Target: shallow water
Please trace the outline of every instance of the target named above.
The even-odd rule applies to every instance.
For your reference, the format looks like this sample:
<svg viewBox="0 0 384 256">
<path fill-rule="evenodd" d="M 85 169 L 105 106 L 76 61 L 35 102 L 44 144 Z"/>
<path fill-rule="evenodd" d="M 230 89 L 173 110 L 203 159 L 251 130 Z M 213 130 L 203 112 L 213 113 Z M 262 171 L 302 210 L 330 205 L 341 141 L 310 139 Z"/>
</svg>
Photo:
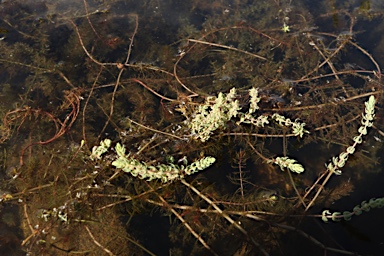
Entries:
<svg viewBox="0 0 384 256">
<path fill-rule="evenodd" d="M 5 205 L 1 208 L 0 241 L 4 255 L 40 255 L 47 253 L 101 252 L 122 255 L 175 255 L 210 255 L 209 251 L 201 247 L 191 231 L 195 229 L 218 255 L 262 255 L 264 246 L 271 255 L 352 255 L 379 255 L 384 245 L 381 233 L 384 223 L 381 217 L 383 209 L 373 209 L 347 221 L 324 224 L 319 217 L 324 208 L 333 211 L 350 211 L 363 201 L 383 196 L 381 185 L 384 181 L 382 156 L 383 124 L 381 67 L 384 63 L 383 19 L 384 11 L 382 1 L 295 1 L 131 1 L 125 0 L 87 1 L 1 1 L 0 6 L 0 75 L 1 151 L 1 188 Z M 279 112 L 298 122 L 306 122 L 310 133 L 301 138 L 293 135 L 289 127 L 271 126 L 252 128 L 235 121 L 224 122 L 224 128 L 211 134 L 213 142 L 204 143 L 196 142 L 185 124 L 197 115 L 192 110 L 210 96 L 229 91 L 233 87 L 237 87 L 239 104 L 246 112 L 250 99 L 246 89 L 259 86 L 261 98 L 257 114 L 269 116 Z M 112 148 L 95 162 L 89 160 L 90 151 L 104 138 L 110 138 L 114 147 L 117 142 L 125 144 L 129 154 L 151 166 L 157 163 L 180 164 L 213 154 L 217 164 L 189 180 L 227 212 L 236 211 L 244 214 L 229 214 L 248 231 L 248 240 L 226 221 L 223 214 L 205 214 L 214 207 L 176 181 L 170 182 L 164 190 L 156 181 L 148 184 L 126 173 L 117 173 L 110 163 L 118 157 Z M 325 169 L 324 164 L 344 150 L 356 135 L 365 101 L 370 94 L 377 98 L 375 129 L 371 128 L 362 145 L 358 145 L 356 155 L 350 157 L 341 176 L 333 175 L 315 206 L 307 212 L 295 206 L 297 198 L 293 183 L 302 196 Z M 265 159 L 286 154 L 298 160 L 306 169 L 304 174 L 289 176 L 279 168 L 266 163 Z M 323 248 L 297 231 L 281 228 L 278 223 L 302 230 L 328 248 Z M 265 212 L 257 216 L 265 220 L 253 222 L 245 217 L 246 209 Z M 171 208 L 190 224 L 191 229 L 182 226 Z M 112 237 L 130 237 L 122 242 L 108 240 Z M 250 243 L 249 236 L 260 242 L 261 246 Z M 269 212 L 283 217 L 268 219 Z M 276 197 L 266 198 L 264 191 L 268 191 Z M 18 244 L 23 252 L 11 251 Z M 96 229 L 86 231 L 82 223 Z M 48 213 L 45 221 L 38 213 Z M 159 237 L 167 242 L 153 243 Z M 154 185 L 159 194 L 151 193 Z M 249 208 L 243 201 L 246 197 Z"/>
</svg>

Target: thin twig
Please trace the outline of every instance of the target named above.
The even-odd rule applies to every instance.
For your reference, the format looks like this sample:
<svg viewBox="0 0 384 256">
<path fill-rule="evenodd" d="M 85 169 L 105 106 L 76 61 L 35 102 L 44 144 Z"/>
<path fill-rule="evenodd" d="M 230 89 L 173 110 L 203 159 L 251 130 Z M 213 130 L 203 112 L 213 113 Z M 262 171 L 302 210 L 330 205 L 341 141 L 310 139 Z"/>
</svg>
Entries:
<svg viewBox="0 0 384 256">
<path fill-rule="evenodd" d="M 200 40 L 192 39 L 188 39 L 188 41 L 196 43 L 203 44 L 211 46 L 213 46 L 226 49 L 243 53 L 262 60 L 267 60 L 266 58 L 256 54 L 243 50 L 234 47 L 218 44 L 214 43 Z"/>
<path fill-rule="evenodd" d="M 92 239 L 94 243 L 109 255 L 116 255 L 114 254 L 109 250 L 100 244 L 95 238 L 88 227 L 89 226 L 85 226 L 85 228 L 87 231 L 89 235 Z"/>
<path fill-rule="evenodd" d="M 109 123 L 112 117 L 114 110 L 114 106 L 115 96 L 118 88 L 120 84 L 120 80 L 125 69 L 123 68 L 121 68 L 118 75 L 114 88 L 111 99 L 110 108 L 110 110 L 107 121 L 105 122 L 104 126 L 101 131 L 98 137 L 98 139 L 99 141 L 102 134 L 103 134 Z M 136 35 L 138 28 L 138 16 L 136 15 L 134 15 L 135 19 L 135 28 L 132 36 L 130 39 L 131 41 L 128 48 L 127 53 L 125 64 L 127 64 L 131 55 L 131 52 L 135 35 Z M 119 68 L 119 64 L 115 64 L 118 66 Z"/>
<path fill-rule="evenodd" d="M 269 253 L 256 241 L 250 236 L 249 235 L 247 231 L 243 228 L 227 214 L 220 209 L 214 202 L 204 195 L 198 190 L 193 186 L 187 182 L 183 179 L 180 182 L 192 190 L 200 197 L 208 203 L 215 209 L 217 210 L 219 214 L 223 216 L 229 223 L 235 227 L 242 233 L 265 255 L 269 255 Z"/>
<path fill-rule="evenodd" d="M 218 256 L 219 255 L 215 252 L 213 250 L 205 241 L 200 235 L 196 233 L 193 229 L 177 211 L 171 207 L 165 199 L 157 193 L 155 191 L 155 193 L 159 199 L 160 199 L 163 204 L 162 206 L 166 206 L 181 222 L 196 239 L 208 250 L 214 255 Z M 146 183 L 150 189 L 154 191 L 154 189 L 146 181 Z"/>
<path fill-rule="evenodd" d="M 166 100 L 172 102 L 177 101 L 174 99 L 168 98 L 158 93 L 152 89 L 144 83 L 141 81 L 135 78 L 132 78 L 131 80 L 137 83 L 138 83 L 143 86 L 143 87 L 151 92 L 160 98 L 164 100 Z"/>
<path fill-rule="evenodd" d="M 297 232 L 299 234 L 304 237 L 308 239 L 321 248 L 322 248 L 327 251 L 331 251 L 336 252 L 343 254 L 350 255 L 357 255 L 356 253 L 330 247 L 328 247 L 323 244 L 312 236 L 305 232 L 295 227 L 290 226 L 285 224 L 277 223 L 270 223 L 270 225 L 281 228 Z M 259 221 L 259 218 L 258 217 L 251 214 L 246 214 L 244 216 L 250 219 L 254 219 L 258 221 Z"/>
</svg>

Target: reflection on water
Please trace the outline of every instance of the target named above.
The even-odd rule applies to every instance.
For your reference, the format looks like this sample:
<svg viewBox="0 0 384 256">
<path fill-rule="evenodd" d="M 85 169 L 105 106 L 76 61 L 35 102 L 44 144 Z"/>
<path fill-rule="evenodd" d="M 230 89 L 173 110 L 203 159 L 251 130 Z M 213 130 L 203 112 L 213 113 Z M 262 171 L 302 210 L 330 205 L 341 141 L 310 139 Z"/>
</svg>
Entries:
<svg viewBox="0 0 384 256">
<path fill-rule="evenodd" d="M 265 255 L 378 255 L 384 245 L 380 235 L 382 209 L 373 209 L 347 221 L 324 224 L 320 213 L 326 208 L 332 212 L 357 211 L 354 207 L 371 198 L 382 196 L 383 113 L 381 109 L 383 86 L 381 76 L 383 61 L 383 2 L 378 0 L 350 1 L 202 1 L 58 0 L 0 1 L 0 161 L 2 201 L 0 207 L 0 255 L 7 255 Z M 374 126 L 361 117 L 370 95 L 376 98 Z M 208 170 L 203 162 L 210 155 L 217 160 Z M 275 164 L 286 156 L 295 159 L 279 167 Z M 306 169 L 303 173 L 288 171 L 300 164 Z M 337 155 L 332 164 L 338 168 L 332 172 L 329 163 Z M 257 95 L 248 90 L 258 87 Z M 343 175 L 333 175 L 340 169 Z"/>
</svg>

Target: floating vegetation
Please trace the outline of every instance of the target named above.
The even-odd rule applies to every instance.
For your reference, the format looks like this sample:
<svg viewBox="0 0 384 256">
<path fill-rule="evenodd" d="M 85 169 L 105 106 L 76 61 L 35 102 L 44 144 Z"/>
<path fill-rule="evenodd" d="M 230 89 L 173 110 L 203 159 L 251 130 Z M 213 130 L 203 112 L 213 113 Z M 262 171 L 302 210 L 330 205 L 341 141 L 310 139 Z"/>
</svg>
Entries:
<svg viewBox="0 0 384 256">
<path fill-rule="evenodd" d="M 304 3 L 285 1 L 133 1 L 115 0 L 49 1 L 3 1 L 0 5 L 0 81 L 1 207 L 17 212 L 18 219 L 0 211 L 5 228 L 18 228 L 17 236 L 0 235 L 5 255 L 18 243 L 21 255 L 164 255 L 274 255 L 299 254 L 291 246 L 299 247 L 311 255 L 335 253 L 350 255 L 364 253 L 340 244 L 336 236 L 329 240 L 321 239 L 327 231 L 305 228 L 314 219 L 328 228 L 321 220 L 349 220 L 363 212 L 382 207 L 382 195 L 371 195 L 351 211 L 340 211 L 350 206 L 340 205 L 343 200 L 354 202 L 352 191 L 366 197 L 360 189 L 367 176 L 380 175 L 383 129 L 383 86 L 379 54 L 382 43 L 375 49 L 365 49 L 362 36 L 372 36 L 363 27 L 379 24 L 373 33 L 381 33 L 383 11 L 376 2 L 364 1 L 358 7 L 348 2 L 338 7 L 317 3 L 323 14 L 312 14 Z M 298 244 L 293 246 L 291 237 L 300 236 Z"/>
</svg>

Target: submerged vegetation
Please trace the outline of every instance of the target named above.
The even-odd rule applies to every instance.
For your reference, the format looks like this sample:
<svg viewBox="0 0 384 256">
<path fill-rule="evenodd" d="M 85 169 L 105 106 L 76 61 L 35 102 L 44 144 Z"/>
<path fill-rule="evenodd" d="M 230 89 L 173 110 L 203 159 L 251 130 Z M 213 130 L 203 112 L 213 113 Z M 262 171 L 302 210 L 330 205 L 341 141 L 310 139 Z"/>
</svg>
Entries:
<svg viewBox="0 0 384 256">
<path fill-rule="evenodd" d="M 4 1 L 0 5 L 0 123 L 1 163 L 2 219 L 6 226 L 19 228 L 19 238 L 0 234 L 0 240 L 7 253 L 19 242 L 21 255 L 158 255 L 290 255 L 304 249 L 307 255 L 358 254 L 371 253 L 346 246 L 326 228 L 322 221 L 359 219 L 362 211 L 383 207 L 382 193 L 357 201 L 349 195 L 361 185 L 367 175 L 378 175 L 383 165 L 379 157 L 383 150 L 383 87 L 380 63 L 374 53 L 380 54 L 380 48 L 367 50 L 358 40 L 372 35 L 363 28 L 376 24 L 375 34 L 384 29 L 382 8 L 372 8 L 377 2 L 365 1 L 356 8 L 353 2 L 330 6 L 318 5 L 323 14 L 310 13 L 305 3 L 275 0 L 263 1 L 137 1 L 117 0 L 49 1 L 41 2 Z M 8 209 L 19 212 L 20 220 L 12 220 L 4 213 Z M 350 205 L 343 209 L 337 203 L 344 200 Z M 345 210 L 361 202 L 350 212 Z"/>
</svg>

